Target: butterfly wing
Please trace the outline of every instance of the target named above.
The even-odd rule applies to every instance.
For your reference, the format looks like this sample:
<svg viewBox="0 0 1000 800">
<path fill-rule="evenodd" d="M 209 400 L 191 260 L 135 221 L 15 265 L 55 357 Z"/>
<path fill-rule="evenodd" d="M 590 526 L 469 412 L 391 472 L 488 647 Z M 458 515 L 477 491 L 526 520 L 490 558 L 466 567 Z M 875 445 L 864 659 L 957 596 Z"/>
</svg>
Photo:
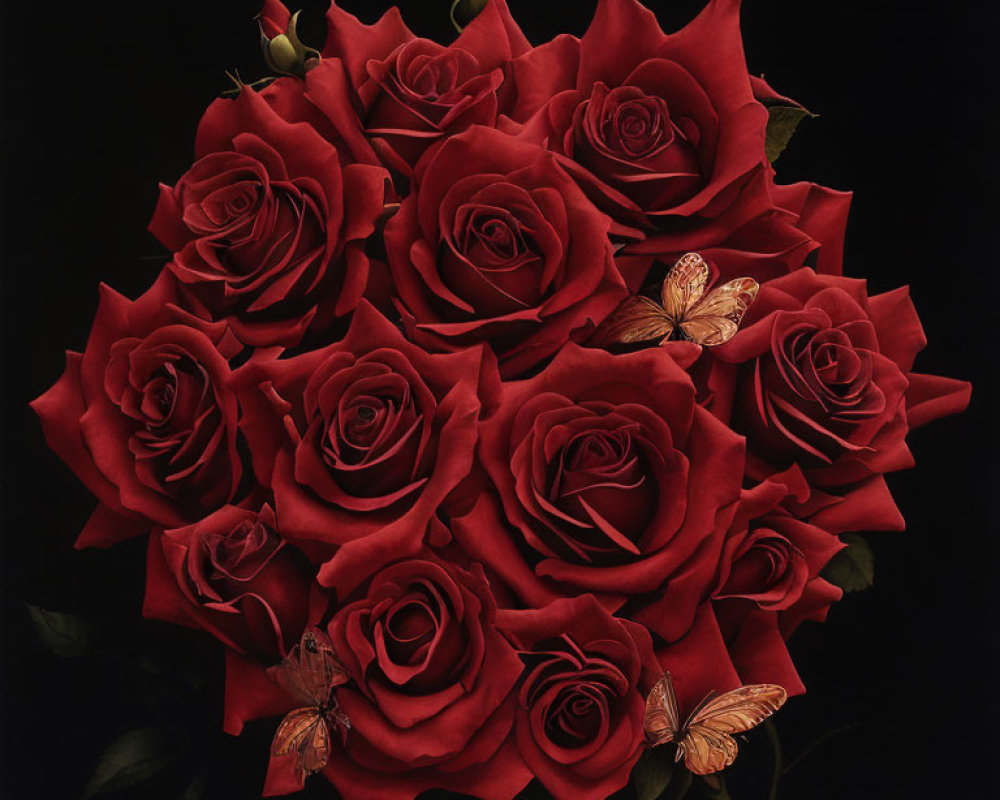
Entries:
<svg viewBox="0 0 1000 800">
<path fill-rule="evenodd" d="M 275 756 L 283 756 L 297 752 L 299 767 L 307 773 L 317 772 L 327 765 L 330 752 L 330 737 L 327 723 L 321 711 L 315 708 L 302 708 L 291 712 L 284 718 L 278 729 L 272 742 L 271 753 Z"/>
<path fill-rule="evenodd" d="M 788 695 L 781 686 L 770 684 L 756 684 L 746 686 L 724 693 L 708 702 L 695 712 L 685 725 L 685 735 L 681 743 L 687 768 L 695 774 L 707 774 L 721 770 L 730 765 L 736 757 L 737 745 L 731 734 L 747 731 L 759 724 L 782 706 Z"/>
<path fill-rule="evenodd" d="M 337 657 L 329 638 L 321 632 L 315 631 L 305 633 L 300 658 L 300 671 L 303 679 L 312 692 L 327 695 L 331 689 L 347 682 L 349 677 L 345 669 Z"/>
<path fill-rule="evenodd" d="M 758 283 L 750 278 L 737 278 L 714 289 L 701 301 L 694 305 L 680 323 L 680 327 L 686 337 L 704 346 L 712 346 L 725 343 L 735 335 L 746 312 L 756 297 L 759 289 Z"/>
<path fill-rule="evenodd" d="M 627 298 L 597 329 L 590 342 L 597 345 L 636 343 L 648 341 L 660 341 L 670 336 L 674 328 L 674 323 L 656 302 L 643 296 Z"/>
<path fill-rule="evenodd" d="M 647 698 L 644 722 L 644 729 L 651 746 L 657 746 L 674 741 L 680 724 L 677 702 L 670 675 L 666 673 L 655 685 Z"/>
<path fill-rule="evenodd" d="M 312 705 L 323 706 L 327 705 L 332 689 L 347 682 L 350 678 L 338 659 L 328 637 L 320 631 L 307 631 L 303 636 L 302 640 L 292 651 L 282 664 L 280 679 L 285 688 L 302 702 Z"/>
<path fill-rule="evenodd" d="M 706 261 L 696 253 L 687 253 L 680 258 L 669 271 L 664 281 L 661 292 L 662 306 L 668 318 L 675 321 L 684 319 L 703 296 L 709 279 L 710 270 Z"/>
<path fill-rule="evenodd" d="M 689 729 L 679 745 L 678 760 L 683 756 L 687 769 L 694 774 L 706 775 L 718 772 L 731 765 L 735 759 L 738 751 L 737 743 L 732 736 L 714 730 L 706 726 Z"/>
<path fill-rule="evenodd" d="M 745 686 L 723 693 L 706 703 L 694 713 L 688 723 L 688 727 L 704 723 L 710 723 L 714 729 L 727 733 L 740 733 L 751 729 L 769 717 L 783 705 L 787 698 L 787 693 L 783 687 L 773 684 L 755 684 Z"/>
</svg>

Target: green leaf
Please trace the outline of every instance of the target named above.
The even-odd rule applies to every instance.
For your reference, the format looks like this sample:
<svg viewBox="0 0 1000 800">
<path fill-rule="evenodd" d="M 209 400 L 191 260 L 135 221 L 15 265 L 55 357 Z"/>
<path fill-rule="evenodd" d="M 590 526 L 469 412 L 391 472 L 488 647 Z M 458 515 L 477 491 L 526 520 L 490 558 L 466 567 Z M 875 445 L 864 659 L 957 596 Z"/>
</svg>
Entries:
<svg viewBox="0 0 1000 800">
<path fill-rule="evenodd" d="M 62 657 L 78 657 L 91 651 L 91 627 L 82 619 L 74 615 L 52 611 L 28 604 L 27 607 L 28 615 L 42 644 L 50 651 Z"/>
<path fill-rule="evenodd" d="M 84 797 L 89 798 L 105 792 L 121 790 L 142 782 L 157 774 L 181 752 L 182 744 L 178 737 L 164 730 L 155 728 L 144 728 L 127 732 L 109 745 L 101 756 L 85 791 Z"/>
<path fill-rule="evenodd" d="M 458 33 L 462 32 L 463 28 L 471 22 L 483 9 L 486 6 L 487 0 L 454 0 L 451 5 L 450 12 L 451 23 Z"/>
<path fill-rule="evenodd" d="M 845 534 L 840 538 L 847 546 L 833 557 L 822 572 L 823 577 L 846 592 L 860 591 L 872 585 L 874 581 L 874 557 L 869 545 L 861 536 L 854 534 Z"/>
<path fill-rule="evenodd" d="M 770 163 L 776 161 L 788 144 L 803 118 L 816 116 L 800 106 L 773 105 L 768 107 L 769 118 L 766 129 L 765 153 Z"/>
<path fill-rule="evenodd" d="M 632 772 L 631 778 L 634 785 L 638 800 L 659 800 L 670 783 L 674 768 L 674 762 L 664 747 L 647 751 L 638 761 Z"/>
</svg>

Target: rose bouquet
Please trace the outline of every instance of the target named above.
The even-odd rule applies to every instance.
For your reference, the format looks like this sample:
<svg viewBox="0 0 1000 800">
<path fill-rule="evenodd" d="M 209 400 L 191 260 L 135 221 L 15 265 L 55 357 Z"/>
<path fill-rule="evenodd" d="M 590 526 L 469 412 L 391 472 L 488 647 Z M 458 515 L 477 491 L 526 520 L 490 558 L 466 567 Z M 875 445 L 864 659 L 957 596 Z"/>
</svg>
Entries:
<svg viewBox="0 0 1000 800">
<path fill-rule="evenodd" d="M 850 195 L 813 184 L 778 185 L 772 164 L 807 111 L 746 71 L 737 0 L 713 0 L 686 28 L 668 35 L 636 0 L 601 0 L 587 34 L 529 45 L 502 0 L 454 4 L 453 15 L 472 17 L 449 46 L 413 36 L 395 9 L 370 26 L 331 4 L 322 49 L 302 43 L 294 16 L 275 0 L 264 0 L 261 48 L 275 78 L 237 87 L 210 105 L 197 129 L 195 163 L 171 186 L 163 186 L 149 229 L 172 255 L 147 292 L 131 301 L 105 286 L 85 351 L 68 354 L 63 378 L 34 403 L 50 446 L 100 500 L 76 545 L 107 547 L 134 535 L 149 537 L 144 615 L 207 631 L 226 649 L 225 730 L 237 735 L 248 720 L 275 718 L 265 795 L 290 793 L 320 771 L 343 798 L 408 800 L 431 788 L 510 800 L 535 778 L 554 798 L 605 798 L 634 780 L 640 797 L 657 797 L 675 774 L 674 796 L 682 796 L 694 773 L 712 791 L 736 754 L 735 739 L 804 688 L 784 644 L 803 620 L 821 620 L 843 591 L 862 583 L 871 556 L 858 532 L 904 528 L 883 475 L 911 466 L 908 430 L 967 405 L 969 384 L 912 370 L 925 339 L 906 289 L 870 296 L 863 280 L 843 276 L 842 253 Z"/>
</svg>

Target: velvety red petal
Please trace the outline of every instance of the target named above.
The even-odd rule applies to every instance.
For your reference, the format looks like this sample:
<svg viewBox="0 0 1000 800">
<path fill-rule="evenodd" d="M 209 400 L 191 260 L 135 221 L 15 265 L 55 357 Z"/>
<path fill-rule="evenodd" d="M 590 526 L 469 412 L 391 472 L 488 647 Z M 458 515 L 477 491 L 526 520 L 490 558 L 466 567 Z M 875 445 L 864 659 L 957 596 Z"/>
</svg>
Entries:
<svg viewBox="0 0 1000 800">
<path fill-rule="evenodd" d="M 963 412 L 971 400 L 972 385 L 967 382 L 939 376 L 916 373 L 908 374 L 909 384 L 906 394 L 906 410 L 909 427 L 913 429 L 939 418 Z"/>
<path fill-rule="evenodd" d="M 223 716 L 223 728 L 227 734 L 237 735 L 241 733 L 245 723 L 252 720 L 282 715 L 296 708 L 296 702 L 280 687 L 268 678 L 266 665 L 228 649 L 225 654 L 226 668 L 225 701 Z M 275 719 L 275 730 L 279 721 Z"/>
<path fill-rule="evenodd" d="M 324 57 L 335 57 L 342 60 L 354 87 L 360 86 L 367 77 L 366 63 L 372 59 L 383 60 L 398 46 L 414 38 L 413 34 L 404 23 L 397 7 L 392 7 L 373 25 L 364 24 L 354 16 L 338 6 L 336 2 L 332 2 L 326 13 L 327 37 L 322 53 Z"/>
<path fill-rule="evenodd" d="M 48 390 L 30 404 L 40 420 L 48 446 L 68 465 L 82 482 L 110 509 L 123 511 L 114 484 L 97 469 L 84 441 L 80 427 L 80 420 L 86 410 L 81 383 L 81 371 L 82 355 L 67 350 L 65 371 L 58 381 Z"/>
<path fill-rule="evenodd" d="M 109 547 L 127 539 L 147 533 L 150 529 L 150 522 L 122 513 L 117 512 L 101 504 L 93 512 L 74 544 L 77 549 L 82 549 L 86 547 Z"/>
<path fill-rule="evenodd" d="M 465 28 L 451 46 L 455 49 L 463 50 L 475 56 L 480 69 L 484 72 L 500 67 L 509 61 L 530 51 L 531 46 L 510 13 L 505 0 L 490 0 L 487 4 Z"/>
</svg>

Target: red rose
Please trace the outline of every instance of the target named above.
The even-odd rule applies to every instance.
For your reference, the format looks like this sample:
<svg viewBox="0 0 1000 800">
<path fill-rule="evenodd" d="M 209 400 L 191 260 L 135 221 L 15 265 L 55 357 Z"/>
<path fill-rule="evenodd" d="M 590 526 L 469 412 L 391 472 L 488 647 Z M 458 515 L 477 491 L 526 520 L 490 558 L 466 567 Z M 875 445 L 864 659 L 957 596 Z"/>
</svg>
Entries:
<svg viewBox="0 0 1000 800">
<path fill-rule="evenodd" d="M 715 0 L 686 28 L 668 37 L 660 28 L 654 14 L 633 0 L 601 0 L 589 29 L 581 40 L 564 34 L 513 61 L 513 75 L 519 99 L 511 116 L 524 126 L 520 135 L 546 145 L 574 167 L 574 174 L 622 221 L 654 220 L 660 222 L 682 219 L 686 230 L 709 225 L 717 233 L 726 215 L 734 214 L 745 219 L 766 209 L 767 197 L 758 184 L 750 193 L 740 191 L 752 175 L 763 172 L 767 162 L 763 151 L 768 113 L 754 98 L 744 58 L 739 27 L 739 2 Z"/>
<path fill-rule="evenodd" d="M 777 683 L 794 695 L 805 691 L 784 642 L 804 619 L 823 621 L 831 604 L 841 596 L 840 590 L 819 576 L 821 570 L 842 545 L 831 532 L 797 518 L 786 510 L 810 497 L 810 488 L 796 466 L 741 492 L 741 498 L 718 557 L 716 581 L 700 602 L 689 629 L 677 640 L 661 645 L 656 652 L 660 664 L 673 675 L 682 713 L 687 713 L 710 692 L 722 692 L 750 683 Z"/>
<path fill-rule="evenodd" d="M 693 22 L 676 34 L 663 35 L 653 14 L 633 0 L 603 0 L 583 40 L 563 35 L 515 60 L 512 74 L 518 88 L 518 103 L 512 114 L 521 125 L 500 126 L 552 150 L 600 207 L 620 222 L 645 228 L 645 236 L 624 248 L 615 260 L 632 293 L 639 291 L 656 257 L 668 267 L 684 252 L 697 251 L 719 264 L 722 280 L 748 275 L 762 282 L 798 269 L 815 250 L 819 270 L 838 274 L 850 195 L 810 184 L 775 185 L 764 147 L 768 111 L 758 101 L 778 96 L 757 97 L 745 65 L 739 29 L 739 2 L 713 0 Z"/>
<path fill-rule="evenodd" d="M 345 752 L 336 747 L 325 773 L 346 800 L 377 797 L 409 800 L 429 788 L 444 788 L 485 798 L 509 800 L 531 779 L 508 736 L 513 721 L 514 699 L 511 693 L 521 673 L 521 664 L 514 650 L 495 627 L 495 607 L 490 588 L 480 570 L 466 571 L 426 553 L 358 576 L 366 585 L 358 598 L 342 606 L 330 622 L 329 632 L 334 648 L 355 682 L 338 690 L 337 696 L 352 725 Z"/>
<path fill-rule="evenodd" d="M 724 533 L 738 500 L 743 470 L 743 441 L 695 404 L 693 384 L 670 352 L 685 363 L 698 353 L 697 345 L 677 344 L 620 356 L 568 344 L 548 367 L 533 379 L 503 385 L 498 411 L 481 424 L 480 458 L 503 508 L 485 492 L 469 514 L 453 520 L 453 533 L 471 557 L 489 565 L 527 604 L 538 607 L 556 596 L 593 592 L 612 610 L 632 596 L 650 594 L 646 610 L 633 616 L 669 640 L 686 631 L 697 604 L 705 596 L 714 577 Z M 511 535 L 503 520 L 517 528 Z"/>
<path fill-rule="evenodd" d="M 904 439 L 909 429 L 937 417 L 962 410 L 968 402 L 970 390 L 968 383 L 911 372 L 913 360 L 926 343 L 916 314 L 905 288 L 869 298 L 863 281 L 817 274 L 808 268 L 763 285 L 736 338 L 713 350 L 712 410 L 748 438 L 747 473 L 755 480 L 797 462 L 813 486 L 834 489 L 870 480 L 884 488 L 883 473 L 912 466 L 912 459 Z M 885 503 L 891 503 L 887 490 L 881 494 Z"/>
<path fill-rule="evenodd" d="M 237 450 L 237 401 L 230 385 L 231 372 L 227 361 L 239 348 L 224 323 L 209 323 L 178 308 L 170 279 L 164 276 L 137 301 L 130 301 L 102 284 L 101 300 L 84 353 L 68 352 L 66 371 L 53 387 L 31 404 L 42 423 L 48 444 L 102 502 L 77 541 L 77 546 L 107 546 L 156 525 L 180 527 L 232 499 L 243 473 Z"/>
<path fill-rule="evenodd" d="M 645 748 L 643 724 L 646 694 L 660 674 L 649 635 L 642 626 L 610 616 L 592 596 L 585 596 L 557 601 L 539 610 L 499 612 L 498 623 L 519 649 L 526 666 L 519 693 L 516 733 L 518 749 L 533 773 L 554 797 L 584 800 L 602 800 L 626 784 L 633 766 Z"/>
<path fill-rule="evenodd" d="M 274 512 L 266 503 L 259 512 L 227 505 L 195 524 L 154 534 L 149 541 L 144 616 L 208 630 L 230 648 L 281 657 L 298 641 L 309 617 L 311 593 L 320 594 L 307 560 L 278 535 Z"/>
<path fill-rule="evenodd" d="M 327 36 L 322 58 L 338 62 L 335 68 L 311 71 L 306 79 L 306 96 L 316 109 L 331 120 L 336 131 L 343 131 L 346 114 L 357 115 L 372 146 L 387 167 L 408 177 L 421 154 L 448 137 L 473 125 L 495 125 L 501 96 L 510 93 L 505 83 L 505 69 L 511 59 L 528 51 L 530 46 L 511 16 L 504 0 L 492 0 L 448 47 L 414 36 L 402 21 L 396 8 L 391 9 L 375 25 L 367 26 L 332 2 L 326 14 Z M 273 31 L 284 30 L 289 14 L 278 2 L 267 2 L 262 13 Z M 341 76 L 346 77 L 347 92 L 340 91 Z M 295 92 L 297 87 L 289 82 L 288 91 Z M 323 88 L 320 83 L 337 84 Z"/>
<path fill-rule="evenodd" d="M 726 538 L 721 557 L 717 588 L 712 593 L 712 608 L 735 669 L 743 683 L 777 683 L 793 694 L 805 691 L 785 646 L 785 640 L 804 619 L 823 621 L 831 604 L 841 597 L 841 590 L 820 577 L 821 570 L 843 546 L 835 535 L 790 514 L 782 504 L 804 500 L 809 496 L 809 488 L 800 470 L 794 467 L 743 491 L 739 508 Z"/>
<path fill-rule="evenodd" d="M 773 184 L 766 176 L 758 179 L 766 183 L 775 207 L 746 221 L 719 237 L 701 240 L 694 249 L 715 267 L 717 284 L 741 277 L 751 277 L 761 283 L 786 275 L 810 262 L 820 274 L 841 275 L 844 239 L 851 194 L 804 182 L 783 186 Z M 630 245 L 616 256 L 616 263 L 631 292 L 636 295 L 644 288 L 652 288 L 655 296 L 670 267 L 695 244 L 686 230 L 680 229 L 673 232 L 665 231 Z"/>
<path fill-rule="evenodd" d="M 488 128 L 475 128 L 449 139 L 418 172 L 416 193 L 406 199 L 384 232 L 390 265 L 407 330 L 419 345 L 433 349 L 448 349 L 486 340 L 498 355 L 504 376 L 514 376 L 549 356 L 574 335 L 581 335 L 610 312 L 625 295 L 625 288 L 614 266 L 607 220 L 545 151 Z"/>
<path fill-rule="evenodd" d="M 483 350 L 467 350 L 456 354 L 429 355 L 408 341 L 383 317 L 364 301 L 356 312 L 343 341 L 293 358 L 246 365 L 239 374 L 244 415 L 241 425 L 249 443 L 259 481 L 273 490 L 281 532 L 321 560 L 337 554 L 320 572 L 321 583 L 336 587 L 343 597 L 357 582 L 356 567 L 380 557 L 384 562 L 418 550 L 427 533 L 439 533 L 435 511 L 470 469 L 477 435 L 475 424 L 480 410 L 479 381 L 488 379 Z"/>
<path fill-rule="evenodd" d="M 242 341 L 253 346 L 298 343 L 307 328 L 322 325 L 354 308 L 368 285 L 368 260 L 363 247 L 383 209 L 386 172 L 376 167 L 359 164 L 342 165 L 337 149 L 307 125 L 284 122 L 259 94 L 245 88 L 235 100 L 215 100 L 202 119 L 196 142 L 198 160 L 173 188 L 161 186 L 160 200 L 149 228 L 174 255 L 167 268 L 176 276 L 189 302 L 212 317 L 232 316 L 233 328 Z"/>
</svg>

